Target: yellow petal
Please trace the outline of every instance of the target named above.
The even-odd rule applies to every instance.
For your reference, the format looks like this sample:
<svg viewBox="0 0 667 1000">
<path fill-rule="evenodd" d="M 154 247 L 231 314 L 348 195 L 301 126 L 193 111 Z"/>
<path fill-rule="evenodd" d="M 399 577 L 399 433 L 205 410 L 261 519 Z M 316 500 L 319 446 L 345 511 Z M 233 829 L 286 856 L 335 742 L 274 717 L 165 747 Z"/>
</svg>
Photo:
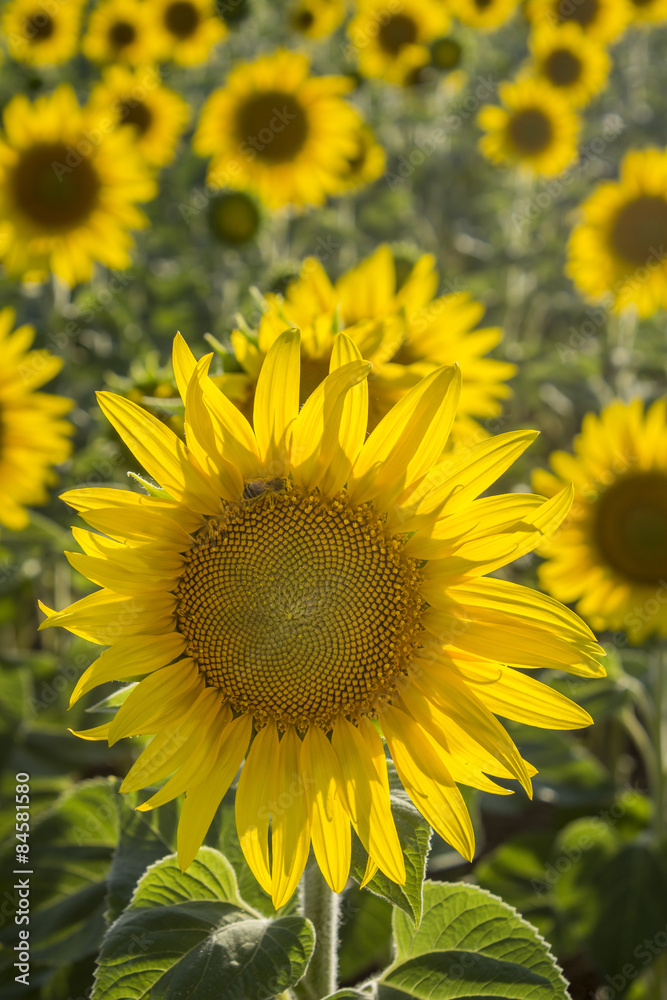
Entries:
<svg viewBox="0 0 667 1000">
<path fill-rule="evenodd" d="M 367 375 L 371 367 L 368 362 L 353 361 L 337 369 L 320 383 L 306 401 L 295 422 L 291 449 L 293 474 L 295 482 L 309 492 L 319 486 L 327 471 L 332 493 L 338 492 L 344 485 L 352 465 L 342 447 L 341 424 L 346 398 Z"/>
<path fill-rule="evenodd" d="M 186 638 L 175 632 L 165 635 L 134 636 L 121 639 L 99 656 L 83 673 L 76 685 L 70 699 L 70 707 L 83 695 L 98 685 L 114 680 L 122 680 L 159 669 L 184 652 L 186 645 Z"/>
<path fill-rule="evenodd" d="M 384 750 L 379 736 L 371 724 L 362 719 L 359 729 L 341 716 L 334 725 L 332 743 L 341 766 L 345 783 L 346 804 L 353 824 L 368 854 L 383 872 L 396 883 L 405 884 L 405 870 L 403 856 L 392 813 Z"/>
<path fill-rule="evenodd" d="M 196 665 L 192 659 L 183 659 L 152 673 L 143 679 L 131 692 L 116 714 L 110 726 L 110 744 L 127 736 L 143 735 L 158 731 L 160 719 L 171 713 L 173 706 L 189 702 L 198 696 L 205 684 Z"/>
<path fill-rule="evenodd" d="M 205 376 L 210 359 L 208 355 L 198 363 L 190 380 L 186 396 L 186 409 L 185 428 L 188 445 L 197 462 L 216 489 L 226 500 L 237 501 L 243 492 L 243 478 L 238 468 L 223 454 L 224 442 L 214 428 L 210 411 L 205 402 L 201 381 Z"/>
<path fill-rule="evenodd" d="M 342 891 L 349 875 L 351 856 L 351 844 L 350 821 L 340 792 L 344 787 L 344 781 L 339 761 L 331 744 L 319 727 L 311 725 L 306 732 L 301 749 L 301 764 L 310 811 L 311 831 L 314 853 L 321 871 L 332 891 L 338 893 Z"/>
<path fill-rule="evenodd" d="M 271 807 L 272 823 L 272 898 L 274 907 L 278 909 L 290 899 L 302 875 L 308 856 L 310 844 L 310 825 L 308 806 L 300 764 L 301 742 L 293 725 L 288 725 L 279 745 L 276 766 L 275 800 Z"/>
<path fill-rule="evenodd" d="M 289 440 L 290 426 L 297 416 L 299 408 L 300 362 L 300 333 L 293 328 L 285 331 L 278 337 L 265 358 L 256 386 L 253 421 L 260 457 L 266 472 L 271 476 L 284 477 L 289 469 Z"/>
<path fill-rule="evenodd" d="M 474 835 L 469 815 L 462 796 L 444 763 L 436 742 L 409 715 L 389 705 L 382 714 L 381 723 L 393 760 L 402 783 L 415 805 L 433 828 L 465 858 L 472 860 L 474 853 Z"/>
<path fill-rule="evenodd" d="M 394 406 L 373 431 L 364 445 L 355 464 L 348 488 L 351 502 L 357 504 L 375 498 L 383 510 L 387 510 L 396 497 L 423 476 L 440 458 L 446 444 L 456 412 L 460 393 L 461 379 L 458 365 L 441 367 L 423 379 Z"/>
<path fill-rule="evenodd" d="M 201 781 L 192 789 L 188 789 L 181 811 L 177 836 L 177 854 L 181 871 L 185 871 L 190 865 L 202 843 L 219 805 L 232 782 L 245 756 L 252 731 L 252 719 L 250 715 L 242 715 L 225 726 L 216 758 L 211 767 L 205 771 Z"/>
<path fill-rule="evenodd" d="M 278 754 L 278 737 L 276 724 L 270 721 L 258 732 L 252 744 L 238 783 L 235 806 L 236 826 L 240 844 L 247 862 L 260 885 L 270 896 L 271 892 L 271 879 L 268 842 L 270 811 L 270 804 L 275 795 L 275 766 Z"/>
<path fill-rule="evenodd" d="M 218 513 L 222 510 L 220 499 L 204 475 L 190 460 L 187 449 L 174 432 L 147 411 L 128 400 L 109 392 L 98 392 L 97 397 L 100 407 L 126 444 L 149 474 L 175 499 L 198 513 L 210 515 Z"/>
</svg>

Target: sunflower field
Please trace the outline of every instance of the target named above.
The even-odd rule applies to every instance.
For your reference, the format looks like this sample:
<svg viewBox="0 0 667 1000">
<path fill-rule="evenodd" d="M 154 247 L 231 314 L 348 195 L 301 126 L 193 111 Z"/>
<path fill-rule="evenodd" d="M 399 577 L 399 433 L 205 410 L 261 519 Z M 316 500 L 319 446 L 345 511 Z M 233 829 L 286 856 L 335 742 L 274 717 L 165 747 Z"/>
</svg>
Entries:
<svg viewBox="0 0 667 1000">
<path fill-rule="evenodd" d="M 667 1000 L 667 0 L 0 0 L 0 27 L 0 996 L 5 1000 Z"/>
</svg>

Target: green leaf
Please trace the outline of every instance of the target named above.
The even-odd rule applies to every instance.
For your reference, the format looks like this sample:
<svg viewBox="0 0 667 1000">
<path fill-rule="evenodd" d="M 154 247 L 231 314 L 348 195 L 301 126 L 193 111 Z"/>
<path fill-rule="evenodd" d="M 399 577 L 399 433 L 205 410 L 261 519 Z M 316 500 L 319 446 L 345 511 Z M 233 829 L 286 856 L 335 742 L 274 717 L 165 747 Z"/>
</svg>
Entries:
<svg viewBox="0 0 667 1000">
<path fill-rule="evenodd" d="M 340 904 L 339 946 L 339 979 L 343 982 L 355 982 L 386 966 L 391 960 L 392 918 L 392 907 L 386 900 L 372 893 L 368 893 L 353 885 L 342 893 Z"/>
<path fill-rule="evenodd" d="M 424 888 L 424 912 L 420 926 L 416 929 L 399 909 L 394 912 L 395 962 L 381 977 L 378 996 L 383 1000 L 407 995 L 435 1000 L 459 996 L 474 996 L 567 999 L 566 984 L 544 939 L 507 904 L 478 887 L 462 883 L 456 884 L 426 882 Z"/>
<path fill-rule="evenodd" d="M 420 922 L 422 911 L 422 889 L 431 836 L 431 828 L 412 803 L 402 786 L 392 761 L 387 761 L 393 815 L 399 839 L 403 849 L 406 873 L 406 881 L 404 886 L 396 884 L 381 872 L 377 872 L 365 888 L 406 912 L 416 925 Z M 360 884 L 365 873 L 367 857 L 357 837 L 353 835 L 351 874 Z"/>
<path fill-rule="evenodd" d="M 148 812 L 138 812 L 135 806 L 145 798 L 145 794 L 129 793 L 117 796 L 119 815 L 120 836 L 109 874 L 108 908 L 106 916 L 109 921 L 114 921 L 129 904 L 139 879 L 149 866 L 175 851 L 179 808 L 178 800 L 173 800 L 159 808 Z"/>
<path fill-rule="evenodd" d="M 314 947 L 314 931 L 308 919 L 291 915 L 267 920 L 248 908 L 240 899 L 232 866 L 219 852 L 204 846 L 185 874 L 179 870 L 175 856 L 167 857 L 151 867 L 141 879 L 130 905 L 109 930 L 102 945 L 92 1000 L 232 1000 L 265 1000 L 295 985 L 302 978 Z"/>
</svg>

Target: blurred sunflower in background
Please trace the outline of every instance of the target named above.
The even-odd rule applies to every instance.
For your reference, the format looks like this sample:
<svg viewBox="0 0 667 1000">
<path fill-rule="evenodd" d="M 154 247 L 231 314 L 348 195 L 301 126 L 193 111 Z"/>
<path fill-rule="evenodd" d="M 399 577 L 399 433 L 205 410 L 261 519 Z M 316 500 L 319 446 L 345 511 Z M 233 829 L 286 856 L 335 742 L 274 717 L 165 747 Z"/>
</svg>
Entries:
<svg viewBox="0 0 667 1000">
<path fill-rule="evenodd" d="M 66 3 L 45 5 L 44 0 L 11 0 L 5 6 L 2 15 L 2 32 L 12 57 L 17 61 L 37 66 L 62 64 L 72 58 L 77 51 L 83 4 L 83 0 L 70 0 Z"/>
<path fill-rule="evenodd" d="M 526 11 L 530 21 L 535 25 L 546 24 L 553 27 L 571 22 L 579 24 L 586 36 L 604 43 L 612 42 L 620 36 L 626 28 L 631 16 L 631 6 L 628 0 L 528 0 Z"/>
<path fill-rule="evenodd" d="M 259 231 L 262 221 L 262 215 L 260 207 L 256 200 L 247 193 L 242 191 L 228 191 L 220 193 L 211 200 L 209 208 L 209 228 L 213 235 L 222 242 L 234 246 L 242 245 L 253 239 Z"/>
<path fill-rule="evenodd" d="M 160 54 L 160 59 L 169 59 L 181 66 L 199 65 L 207 61 L 214 46 L 220 42 L 227 34 L 227 29 L 221 18 L 217 16 L 213 0 L 142 0 L 150 8 L 152 29 L 155 33 L 156 45 Z"/>
<path fill-rule="evenodd" d="M 89 104 L 91 117 L 97 114 L 100 121 L 111 119 L 116 126 L 125 126 L 134 131 L 134 147 L 152 167 L 162 167 L 172 161 L 178 140 L 188 121 L 190 107 L 180 95 L 161 85 L 160 76 L 156 69 L 147 67 L 134 70 L 116 64 L 106 69 L 100 82 L 92 89 Z"/>
<path fill-rule="evenodd" d="M 192 146 L 199 156 L 212 156 L 208 171 L 209 182 L 222 186 L 254 189 L 264 203 L 273 209 L 286 205 L 320 205 L 328 195 L 343 190 L 342 178 L 349 162 L 358 152 L 357 139 L 362 122 L 359 113 L 341 97 L 353 87 L 351 79 L 341 76 L 309 76 L 309 60 L 304 54 L 282 50 L 252 62 L 238 64 L 229 75 L 224 88 L 214 91 L 204 105 Z"/>
<path fill-rule="evenodd" d="M 487 133 L 480 139 L 479 146 L 483 154 L 493 163 L 505 165 L 517 165 L 533 173 L 545 176 L 553 176 L 564 170 L 576 159 L 580 120 L 564 97 L 555 92 L 553 88 L 540 80 L 527 79 L 503 84 L 499 88 L 499 96 L 504 107 L 486 105 L 479 111 L 478 124 Z"/>
<path fill-rule="evenodd" d="M 428 64 L 430 57 L 428 43 L 446 31 L 450 22 L 450 15 L 445 4 L 437 0 L 404 0 L 393 10 L 388 10 L 386 0 L 358 0 L 356 11 L 347 28 L 349 45 L 358 61 L 358 71 L 362 76 L 374 78 L 379 77 L 396 84 L 403 84 L 419 69 Z"/>
<path fill-rule="evenodd" d="M 580 25 L 575 22 L 569 22 L 556 28 L 546 24 L 536 26 L 531 35 L 530 42 L 532 58 L 527 64 L 526 72 L 549 84 L 574 107 L 582 107 L 605 88 L 611 67 L 611 60 L 604 46 L 587 37 Z"/>
<path fill-rule="evenodd" d="M 22 530 L 29 522 L 28 506 L 44 505 L 49 499 L 47 489 L 58 481 L 52 467 L 66 460 L 72 451 L 70 439 L 74 427 L 61 418 L 74 406 L 71 399 L 35 391 L 53 378 L 61 369 L 63 362 L 45 350 L 29 351 L 36 333 L 32 327 L 25 325 L 13 331 L 14 310 L 7 308 L 0 311 L 0 523 L 13 530 Z"/>
<path fill-rule="evenodd" d="M 582 221 L 574 228 L 569 241 L 566 271 L 582 294 L 591 299 L 602 299 L 616 312 L 633 305 L 640 316 L 648 316 L 667 306 L 667 151 L 655 149 L 629 151 L 621 163 L 619 181 L 600 184 L 581 206 Z"/>
<path fill-rule="evenodd" d="M 354 151 L 350 156 L 346 157 L 345 164 L 339 175 L 340 179 L 341 191 L 348 191 L 357 189 L 371 183 L 381 177 L 384 172 L 386 164 L 386 157 L 384 149 L 377 141 L 371 129 L 366 125 L 360 125 L 355 136 L 356 146 Z"/>
<path fill-rule="evenodd" d="M 577 602 L 577 610 L 595 629 L 622 629 L 632 643 L 641 644 L 650 634 L 667 635 L 667 399 L 661 397 L 646 410 L 639 398 L 628 404 L 618 401 L 606 407 L 599 416 L 589 412 L 574 443 L 574 455 L 558 450 L 549 457 L 553 473 L 537 469 L 533 479 L 534 488 L 548 496 L 556 494 L 566 481 L 574 484 L 576 500 L 564 524 L 542 550 L 547 559 L 539 569 L 541 585 L 560 601 Z"/>
<path fill-rule="evenodd" d="M 134 147 L 134 138 L 128 130 L 118 129 L 107 134 L 97 127 L 99 121 L 86 109 L 80 109 L 72 87 L 63 84 L 51 95 L 38 97 L 32 105 L 24 95 L 16 95 L 3 111 L 4 136 L 0 138 L 0 257 L 9 273 L 33 281 L 45 280 L 51 270 L 69 285 L 90 279 L 94 260 L 119 269 L 128 266 L 132 240 L 128 230 L 143 227 L 148 221 L 135 202 L 151 200 L 156 194 L 156 183 Z"/>
<path fill-rule="evenodd" d="M 350 872 L 352 822 L 368 854 L 367 879 L 378 869 L 398 884 L 406 881 L 402 848 L 392 814 L 382 732 L 405 790 L 430 824 L 467 859 L 474 854 L 473 828 L 458 783 L 505 795 L 512 792 L 491 779 L 515 777 L 530 795 L 532 769 L 492 713 L 546 728 L 572 729 L 590 724 L 589 713 L 514 667 L 552 667 L 590 678 L 605 674 L 596 657 L 603 652 L 578 616 L 542 593 L 483 575 L 530 551 L 559 524 L 571 504 L 571 488 L 550 500 L 518 493 L 476 500 L 536 436 L 523 430 L 488 439 L 460 456 L 441 460 L 456 412 L 460 383 L 457 366 L 442 366 L 419 383 L 366 437 L 368 365 L 345 333 L 336 338 L 328 378 L 299 408 L 299 331 L 288 330 L 278 338 L 260 370 L 252 428 L 207 376 L 210 356 L 197 363 L 181 338 L 174 345 L 174 368 L 185 407 L 186 443 L 136 404 L 107 392 L 98 395 L 104 413 L 150 475 L 165 489 L 164 499 L 110 489 L 80 489 L 63 495 L 97 533 L 74 529 L 84 553 L 69 553 L 72 565 L 103 589 L 59 612 L 47 611 L 42 627 L 60 626 L 109 648 L 81 677 L 71 701 L 104 681 L 144 675 L 110 722 L 76 735 L 95 740 L 153 733 L 154 739 L 129 771 L 121 790 L 137 790 L 168 777 L 166 784 L 138 808 L 149 810 L 186 792 L 178 829 L 178 860 L 183 871 L 192 863 L 221 800 L 245 757 L 236 797 L 236 825 L 247 863 L 278 909 L 291 898 L 311 848 L 330 887 L 340 893 Z M 305 795 L 284 795 L 297 774 Z"/>
<path fill-rule="evenodd" d="M 82 51 L 87 58 L 95 62 L 125 62 L 135 65 L 147 65 L 155 61 L 159 56 L 159 48 L 155 41 L 160 37 L 156 32 L 150 4 L 141 0 L 103 0 L 91 13 L 87 29 L 82 42 Z"/>
<path fill-rule="evenodd" d="M 326 37 L 332 33 L 345 19 L 347 5 L 345 0 L 297 0 L 290 5 L 288 12 L 288 21 L 292 29 L 307 38 L 316 40 Z"/>
<path fill-rule="evenodd" d="M 517 9 L 518 0 L 452 0 L 451 9 L 452 14 L 461 22 L 480 31 L 494 31 L 513 17 Z"/>
<path fill-rule="evenodd" d="M 667 20 L 667 0 L 629 0 L 629 5 L 631 13 L 631 21 L 633 25 L 649 27 L 657 23 Z"/>
<path fill-rule="evenodd" d="M 397 288 L 396 264 L 389 246 L 384 245 L 333 283 L 315 257 L 305 261 L 298 279 L 288 285 L 284 297 L 267 295 L 268 308 L 257 331 L 233 331 L 232 344 L 243 373 L 229 372 L 215 381 L 249 415 L 263 360 L 286 325 L 301 328 L 301 402 L 327 377 L 336 331 L 343 327 L 364 358 L 374 364 L 369 384 L 369 426 L 372 430 L 393 405 L 424 377 L 443 364 L 460 363 L 463 381 L 452 439 L 470 441 L 485 436 L 477 421 L 499 415 L 502 400 L 511 394 L 505 381 L 514 375 L 516 366 L 484 356 L 503 339 L 500 328 L 474 329 L 484 315 L 484 307 L 464 292 L 434 298 L 439 280 L 432 255 L 421 256 Z"/>
</svg>

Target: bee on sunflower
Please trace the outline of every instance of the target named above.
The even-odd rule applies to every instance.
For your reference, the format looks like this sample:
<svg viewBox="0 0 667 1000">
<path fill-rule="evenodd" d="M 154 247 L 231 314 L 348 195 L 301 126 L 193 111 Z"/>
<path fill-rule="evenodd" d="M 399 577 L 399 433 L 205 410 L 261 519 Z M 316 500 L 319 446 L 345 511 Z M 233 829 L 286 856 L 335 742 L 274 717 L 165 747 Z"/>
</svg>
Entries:
<svg viewBox="0 0 667 1000">
<path fill-rule="evenodd" d="M 582 294 L 591 299 L 603 301 L 617 313 L 633 306 L 641 317 L 650 316 L 667 304 L 667 151 L 654 149 L 628 151 L 621 164 L 619 181 L 601 183 L 580 208 L 582 219 L 574 228 L 569 240 L 566 272 Z"/>
<path fill-rule="evenodd" d="M 82 0 L 75 0 L 59 5 L 47 4 L 42 0 L 9 0 L 2 13 L 2 32 L 12 58 L 19 62 L 27 63 L 35 66 L 60 65 L 73 57 L 77 52 L 83 5 Z"/>
<path fill-rule="evenodd" d="M 91 115 L 97 114 L 100 120 L 111 119 L 116 126 L 127 126 L 134 130 L 135 147 L 150 166 L 159 168 L 171 162 L 174 156 L 177 142 L 188 121 L 190 107 L 177 93 L 161 85 L 160 76 L 156 69 L 146 67 L 134 70 L 121 65 L 107 67 L 100 82 L 91 91 L 89 108 Z"/>
<path fill-rule="evenodd" d="M 392 83 L 403 84 L 410 80 L 416 72 L 428 64 L 430 60 L 429 43 L 447 30 L 450 22 L 450 15 L 445 4 L 437 0 L 402 0 L 396 10 L 388 11 L 386 0 L 359 0 L 356 11 L 347 28 L 350 49 L 358 60 L 358 71 L 363 77 L 382 78 Z"/>
<path fill-rule="evenodd" d="M 519 166 L 527 171 L 544 176 L 554 176 L 570 166 L 576 158 L 580 121 L 568 102 L 542 80 L 525 79 L 499 86 L 499 94 L 503 107 L 485 105 L 478 114 L 478 123 L 486 134 L 480 139 L 479 146 L 483 154 L 493 163 Z"/>
<path fill-rule="evenodd" d="M 209 180 L 219 186 L 253 189 L 264 203 L 273 209 L 285 205 L 319 205 L 330 195 L 344 190 L 343 178 L 350 159 L 357 155 L 359 133 L 362 123 L 359 113 L 342 98 L 353 86 L 351 79 L 341 76 L 311 77 L 309 71 L 309 60 L 304 54 L 281 50 L 248 63 L 238 64 L 229 75 L 225 87 L 214 92 L 204 104 L 192 146 L 198 155 L 212 157 L 208 172 Z"/>
<path fill-rule="evenodd" d="M 30 280 L 44 280 L 51 271 L 70 286 L 90 278 L 94 260 L 115 268 L 127 267 L 132 241 L 128 230 L 143 227 L 148 220 L 135 204 L 155 197 L 156 183 L 134 147 L 133 137 L 126 129 L 103 133 L 96 116 L 79 106 L 71 86 L 63 84 L 51 95 L 39 96 L 32 105 L 24 95 L 16 95 L 3 111 L 4 136 L 0 136 L 0 257 L 9 273 Z"/>
<path fill-rule="evenodd" d="M 74 427 L 62 418 L 71 410 L 73 403 L 70 399 L 36 390 L 52 379 L 62 369 L 62 361 L 45 350 L 29 351 L 36 332 L 29 326 L 22 326 L 12 331 L 14 320 L 14 310 L 7 308 L 0 311 L 0 523 L 13 530 L 20 530 L 28 526 L 29 516 L 26 507 L 46 504 L 48 500 L 47 488 L 57 481 L 52 467 L 66 460 L 71 452 L 70 437 Z"/>
<path fill-rule="evenodd" d="M 629 403 L 613 402 L 598 415 L 587 413 L 574 443 L 574 455 L 558 450 L 549 459 L 552 471 L 536 470 L 533 480 L 535 488 L 549 497 L 557 493 L 566 481 L 575 484 L 574 504 L 566 521 L 556 535 L 545 544 L 542 553 L 546 558 L 539 571 L 541 585 L 557 599 L 570 603 L 577 601 L 577 610 L 596 629 L 623 630 L 632 644 L 640 644 L 652 634 L 667 636 L 667 398 L 657 399 L 646 411 L 640 399 Z"/>
<path fill-rule="evenodd" d="M 536 27 L 531 34 L 530 43 L 532 57 L 526 67 L 526 73 L 548 83 L 574 107 L 581 107 L 602 91 L 606 85 L 611 67 L 611 60 L 604 46 L 587 37 L 580 25 L 575 22 L 569 22 L 556 28 L 546 24 Z"/>
<path fill-rule="evenodd" d="M 484 314 L 484 307 L 463 291 L 435 298 L 438 280 L 432 255 L 424 255 L 410 268 L 399 288 L 395 261 L 390 246 L 384 245 L 333 283 L 315 257 L 304 262 L 299 278 L 288 285 L 284 296 L 267 295 L 268 308 L 255 332 L 232 331 L 232 345 L 243 372 L 230 372 L 216 379 L 218 385 L 249 415 L 262 362 L 286 324 L 301 327 L 302 401 L 324 380 L 328 372 L 336 331 L 343 327 L 365 359 L 373 363 L 373 375 L 369 385 L 369 425 L 371 429 L 411 387 L 442 364 L 459 362 L 464 377 L 452 438 L 457 441 L 477 439 L 485 434 L 478 421 L 499 415 L 503 399 L 511 394 L 505 382 L 515 374 L 514 365 L 484 356 L 503 339 L 499 327 L 475 329 Z"/>
<path fill-rule="evenodd" d="M 463 454 L 442 458 L 459 399 L 460 375 L 456 366 L 441 366 L 416 385 L 367 437 L 367 364 L 344 332 L 336 338 L 328 377 L 299 408 L 299 331 L 287 329 L 275 342 L 260 369 L 251 426 L 207 376 L 211 356 L 197 361 L 180 337 L 174 344 L 174 369 L 185 408 L 186 443 L 131 401 L 104 392 L 98 396 L 104 413 L 165 495 L 151 498 L 113 489 L 78 489 L 63 496 L 96 531 L 74 529 L 83 552 L 68 554 L 73 566 L 102 588 L 58 613 L 47 608 L 43 627 L 60 626 L 108 648 L 82 676 L 72 695 L 73 701 L 102 682 L 142 676 L 111 721 L 76 735 L 92 740 L 154 735 L 122 784 L 126 792 L 169 778 L 139 809 L 149 810 L 184 793 L 176 848 L 182 871 L 192 862 L 225 792 L 243 762 L 234 808 L 240 841 L 249 866 L 278 909 L 292 897 L 312 845 L 324 878 L 337 893 L 349 877 L 352 823 L 368 854 L 367 879 L 378 869 L 398 884 L 405 881 L 404 857 L 392 813 L 382 734 L 405 789 L 430 824 L 467 859 L 474 855 L 473 829 L 458 783 L 502 794 L 511 792 L 492 779 L 516 778 L 530 795 L 533 772 L 494 714 L 548 728 L 578 728 L 592 721 L 578 705 L 515 668 L 553 667 L 588 677 L 604 676 L 594 635 L 576 615 L 550 598 L 510 582 L 484 576 L 534 548 L 565 516 L 572 498 L 568 487 L 551 500 L 519 493 L 475 500 L 536 436 L 528 431 L 511 432 L 482 442 Z M 295 779 L 305 794 L 288 794 Z"/>
</svg>

